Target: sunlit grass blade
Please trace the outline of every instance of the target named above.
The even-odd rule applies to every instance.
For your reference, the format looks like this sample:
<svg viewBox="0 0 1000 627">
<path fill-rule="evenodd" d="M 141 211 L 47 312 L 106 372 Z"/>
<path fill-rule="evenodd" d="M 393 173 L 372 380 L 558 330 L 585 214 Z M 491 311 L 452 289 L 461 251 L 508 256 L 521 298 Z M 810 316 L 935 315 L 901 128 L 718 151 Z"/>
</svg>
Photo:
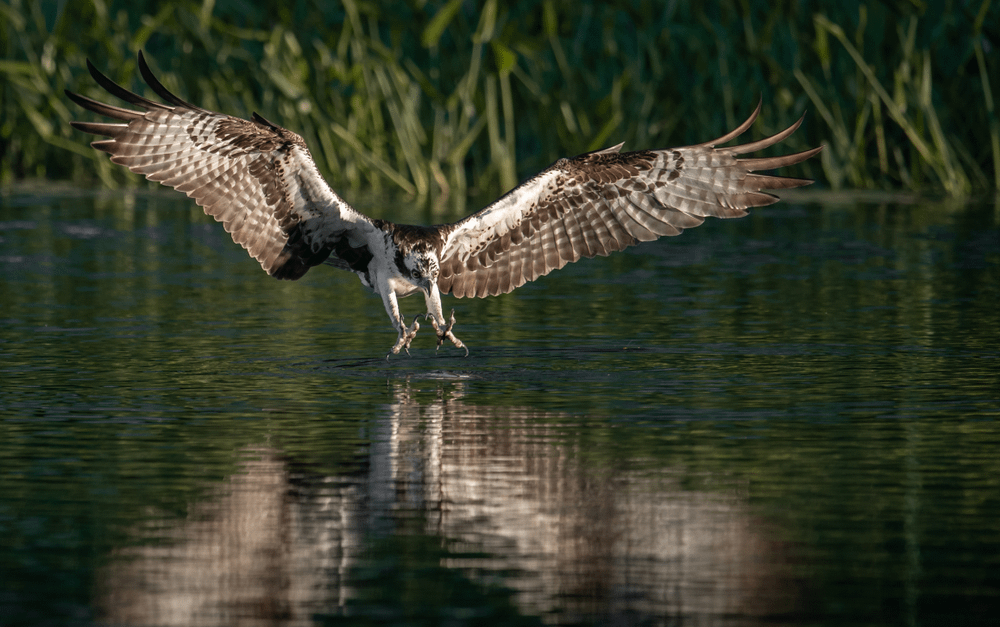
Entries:
<svg viewBox="0 0 1000 627">
<path fill-rule="evenodd" d="M 100 177 L 102 184 L 134 184 L 137 178 L 106 163 L 67 122 L 84 114 L 64 102 L 63 88 L 100 97 L 84 66 L 87 57 L 116 81 L 149 96 L 136 75 L 136 53 L 142 48 L 165 84 L 196 104 L 246 118 L 253 110 L 309 138 L 321 169 L 339 191 L 398 190 L 422 203 L 444 189 L 456 207 L 467 193 L 496 193 L 561 157 L 623 141 L 631 149 L 691 144 L 725 131 L 759 93 L 766 103 L 761 130 L 795 120 L 811 101 L 809 122 L 790 140 L 793 149 L 830 144 L 820 159 L 801 164 L 799 173 L 830 187 L 910 187 L 959 195 L 981 188 L 1000 189 L 1000 130 L 993 91 L 999 66 L 988 26 L 1000 22 L 1000 4 L 986 0 L 939 23 L 915 9 L 890 10 L 878 3 L 827 4 L 816 17 L 789 0 L 762 8 L 754 3 L 672 3 L 667 6 L 540 2 L 537 10 L 524 10 L 493 0 L 478 4 L 444 0 L 413 4 L 389 2 L 294 3 L 280 8 L 209 0 L 193 0 L 167 5 L 110 0 L 96 3 L 33 3 L 21 0 L 0 6 L 0 182 L 43 175 L 83 181 Z"/>
</svg>

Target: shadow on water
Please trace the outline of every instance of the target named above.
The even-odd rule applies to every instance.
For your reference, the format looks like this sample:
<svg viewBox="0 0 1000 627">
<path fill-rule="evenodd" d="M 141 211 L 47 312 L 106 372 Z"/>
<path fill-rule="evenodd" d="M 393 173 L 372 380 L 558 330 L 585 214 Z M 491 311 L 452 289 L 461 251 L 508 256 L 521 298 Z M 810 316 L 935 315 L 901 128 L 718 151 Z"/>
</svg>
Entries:
<svg viewBox="0 0 1000 627">
<path fill-rule="evenodd" d="M 995 558 L 1000 548 L 1000 439 L 997 365 L 1000 352 L 1000 210 L 989 204 L 815 202 L 777 205 L 739 221 L 713 221 L 686 234 L 604 259 L 580 262 L 502 298 L 452 301 L 469 359 L 418 334 L 410 358 L 384 358 L 395 337 L 380 304 L 349 275 L 322 269 L 295 283 L 271 281 L 195 207 L 166 195 L 0 195 L 0 624 L 718 624 L 991 624 L 1000 596 Z M 409 316 L 423 304 L 413 297 L 401 303 Z"/>
</svg>

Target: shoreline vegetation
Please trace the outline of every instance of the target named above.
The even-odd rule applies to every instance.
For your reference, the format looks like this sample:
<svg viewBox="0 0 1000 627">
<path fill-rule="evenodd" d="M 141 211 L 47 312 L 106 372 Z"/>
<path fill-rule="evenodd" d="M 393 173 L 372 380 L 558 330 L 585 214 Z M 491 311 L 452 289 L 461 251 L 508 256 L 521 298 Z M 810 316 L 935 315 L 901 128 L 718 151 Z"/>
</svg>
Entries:
<svg viewBox="0 0 1000 627">
<path fill-rule="evenodd" d="M 493 197 L 560 158 L 625 141 L 625 150 L 686 145 L 718 136 L 740 123 L 763 98 L 763 111 L 748 140 L 782 129 L 807 111 L 804 127 L 786 142 L 788 151 L 826 144 L 820 158 L 798 166 L 792 175 L 814 178 L 820 188 L 889 190 L 956 196 L 1000 191 L 1000 129 L 996 101 L 1000 75 L 1000 2 L 842 3 L 815 13 L 799 2 L 636 3 L 629 7 L 594 3 L 463 1 L 243 3 L 227 0 L 173 3 L 102 1 L 71 3 L 14 0 L 0 7 L 2 102 L 0 186 L 33 177 L 115 187 L 145 185 L 88 145 L 91 139 L 71 130 L 69 120 L 93 118 L 64 98 L 63 89 L 104 97 L 85 69 L 86 58 L 123 86 L 150 96 L 138 75 L 135 53 L 142 49 L 162 82 L 184 100 L 244 118 L 254 111 L 304 137 L 324 177 L 341 193 L 408 197 L 421 204 L 463 211 L 471 196 Z"/>
</svg>

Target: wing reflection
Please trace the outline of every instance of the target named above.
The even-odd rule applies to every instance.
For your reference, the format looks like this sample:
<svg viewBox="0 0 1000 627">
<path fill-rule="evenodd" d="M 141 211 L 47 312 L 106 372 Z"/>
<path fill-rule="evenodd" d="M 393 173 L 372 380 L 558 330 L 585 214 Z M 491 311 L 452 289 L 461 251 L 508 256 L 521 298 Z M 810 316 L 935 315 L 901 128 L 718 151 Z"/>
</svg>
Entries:
<svg viewBox="0 0 1000 627">
<path fill-rule="evenodd" d="M 139 535 L 160 537 L 163 541 L 118 551 L 104 573 L 99 602 L 108 623 L 179 625 L 309 622 L 315 614 L 337 614 L 353 596 L 351 569 L 365 562 L 364 548 L 371 538 L 395 533 L 398 517 L 418 512 L 426 533 L 475 550 L 443 558 L 441 566 L 469 574 L 501 573 L 521 612 L 566 622 L 684 617 L 714 624 L 745 623 L 749 617 L 788 617 L 801 609 L 802 591 L 785 566 L 790 552 L 749 509 L 737 486 L 715 491 L 683 489 L 684 468 L 652 468 L 642 460 L 594 461 L 570 417 L 521 407 L 484 407 L 464 402 L 461 386 L 448 386 L 430 400 L 400 382 L 384 415 L 374 420 L 367 468 L 362 476 L 301 478 L 275 449 L 258 449 L 212 498 L 193 507 L 185 520 L 138 531 Z"/>
<path fill-rule="evenodd" d="M 433 534 L 463 541 L 492 555 L 480 560 L 451 560 L 454 567 L 519 573 L 504 582 L 518 591 L 518 604 L 531 614 L 559 611 L 568 622 L 629 617 L 676 617 L 790 616 L 801 610 L 801 589 L 787 565 L 790 547 L 778 541 L 766 521 L 753 515 L 736 485 L 717 492 L 685 490 L 680 483 L 690 475 L 682 468 L 644 467 L 639 458 L 597 463 L 575 435 L 587 429 L 567 416 L 521 407 L 477 406 L 463 402 L 460 387 L 433 403 L 414 401 L 405 385 L 399 385 L 385 430 L 386 453 L 376 459 L 389 465 L 396 502 L 424 509 Z"/>
<path fill-rule="evenodd" d="M 311 611 L 343 603 L 343 580 L 359 535 L 353 518 L 359 511 L 356 486 L 329 482 L 325 490 L 306 499 L 297 499 L 287 464 L 274 449 L 247 449 L 241 470 L 214 491 L 216 497 L 190 506 L 187 518 L 179 523 L 165 518 L 134 531 L 143 545 L 119 550 L 99 581 L 98 611 L 108 623 L 136 625 L 231 625 L 267 623 L 290 624 L 310 619 Z"/>
</svg>

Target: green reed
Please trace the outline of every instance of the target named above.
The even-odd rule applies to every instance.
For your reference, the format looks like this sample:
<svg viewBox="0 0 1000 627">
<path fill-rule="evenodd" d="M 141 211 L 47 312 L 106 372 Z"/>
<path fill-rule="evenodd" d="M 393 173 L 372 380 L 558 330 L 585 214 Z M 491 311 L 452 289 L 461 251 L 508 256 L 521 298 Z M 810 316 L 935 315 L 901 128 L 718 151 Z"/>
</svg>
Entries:
<svg viewBox="0 0 1000 627">
<path fill-rule="evenodd" d="M 411 196 L 420 203 L 463 210 L 468 197 L 496 194 L 559 158 L 625 141 L 627 150 L 694 143 L 719 135 L 742 120 L 762 97 L 765 110 L 751 137 L 781 130 L 809 108 L 806 126 L 789 141 L 790 150 L 826 143 L 823 157 L 796 170 L 832 188 L 890 188 L 961 195 L 1000 187 L 1000 132 L 992 89 L 999 83 L 996 47 L 1000 11 L 988 0 L 970 6 L 945 1 L 922 4 L 845 3 L 827 6 L 818 15 L 798 2 L 636 3 L 632 5 L 534 0 L 516 4 L 451 0 L 238 3 L 227 0 L 171 3 L 108 0 L 68 3 L 13 0 L 0 6 L 0 73 L 3 77 L 0 182 L 39 177 L 85 182 L 96 177 L 105 185 L 133 184 L 136 179 L 87 147 L 87 138 L 69 127 L 68 120 L 88 117 L 64 98 L 63 88 L 103 97 L 85 71 L 86 57 L 119 82 L 148 95 L 137 75 L 135 53 L 142 49 L 165 85 L 190 102 L 243 117 L 254 111 L 302 135 L 330 183 L 345 192 Z"/>
</svg>

